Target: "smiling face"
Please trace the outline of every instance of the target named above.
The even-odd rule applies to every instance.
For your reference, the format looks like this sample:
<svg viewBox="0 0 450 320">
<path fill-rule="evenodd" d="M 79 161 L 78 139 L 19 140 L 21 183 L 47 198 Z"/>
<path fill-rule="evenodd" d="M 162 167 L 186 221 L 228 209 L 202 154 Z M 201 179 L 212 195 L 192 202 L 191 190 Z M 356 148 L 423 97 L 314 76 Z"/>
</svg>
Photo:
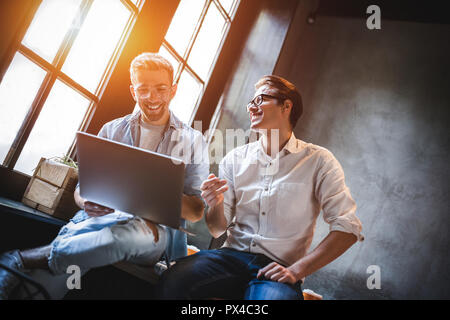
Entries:
<svg viewBox="0 0 450 320">
<path fill-rule="evenodd" d="M 278 99 L 272 97 L 281 97 L 277 90 L 267 85 L 263 85 L 257 89 L 254 95 L 254 100 L 258 95 L 263 95 L 262 103 L 258 106 L 254 104 L 250 104 L 247 109 L 249 114 L 251 123 L 250 127 L 254 130 L 263 129 L 269 130 L 270 129 L 279 129 L 289 125 L 289 116 L 291 105 L 290 100 Z"/>
<path fill-rule="evenodd" d="M 170 116 L 169 105 L 176 92 L 176 85 L 172 85 L 169 74 L 165 69 L 151 70 L 144 70 L 136 71 L 132 78 L 132 84 L 130 87 L 130 91 L 134 99 L 138 104 L 140 108 L 142 121 L 152 125 L 163 125 L 167 123 Z"/>
</svg>

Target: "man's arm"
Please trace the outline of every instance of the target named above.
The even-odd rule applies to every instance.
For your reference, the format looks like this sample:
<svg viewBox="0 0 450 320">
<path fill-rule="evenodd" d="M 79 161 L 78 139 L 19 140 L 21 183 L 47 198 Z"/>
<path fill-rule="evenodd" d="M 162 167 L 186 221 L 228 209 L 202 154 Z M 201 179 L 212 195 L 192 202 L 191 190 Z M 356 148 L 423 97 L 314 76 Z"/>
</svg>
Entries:
<svg viewBox="0 0 450 320">
<path fill-rule="evenodd" d="M 74 199 L 76 204 L 82 209 L 84 209 L 84 207 L 85 199 L 80 196 L 80 192 L 78 187 L 77 187 L 74 193 Z"/>
<path fill-rule="evenodd" d="M 202 219 L 204 211 L 204 205 L 202 200 L 197 196 L 190 196 L 183 194 L 182 199 L 182 208 L 181 217 L 192 222 L 196 222 Z"/>
<path fill-rule="evenodd" d="M 225 219 L 223 202 L 213 207 L 210 207 L 206 215 L 206 223 L 208 227 L 210 233 L 214 238 L 218 238 L 219 237 L 226 231 L 227 227 L 227 220 Z"/>
<path fill-rule="evenodd" d="M 287 268 L 280 265 L 274 262 L 261 269 L 258 273 L 257 278 L 263 277 L 275 281 L 294 284 L 301 279 L 315 272 L 326 265 L 330 263 L 341 255 L 353 245 L 357 241 L 357 237 L 353 234 L 339 231 L 331 231 L 314 250 Z"/>
<path fill-rule="evenodd" d="M 276 281 L 295 283 L 295 282 L 316 271 L 334 260 L 341 255 L 358 240 L 362 240 L 365 238 L 360 234 L 362 227 L 360 221 L 355 215 L 356 205 L 345 183 L 345 177 L 342 167 L 332 154 L 328 151 L 323 151 L 322 164 L 317 173 L 317 183 L 315 189 L 315 196 L 322 208 L 324 220 L 330 224 L 330 233 L 312 252 L 300 259 L 292 265 L 287 268 L 282 267 L 275 263 L 271 264 L 260 270 L 259 275 L 263 275 Z"/>
<path fill-rule="evenodd" d="M 210 174 L 206 180 L 201 184 L 202 196 L 203 198 L 208 205 L 209 208 L 207 212 L 205 220 L 209 230 L 211 234 L 214 238 L 218 238 L 220 236 L 226 231 L 227 225 L 227 221 L 224 215 L 224 207 L 223 205 L 224 197 L 223 193 L 228 190 L 227 181 L 224 179 L 220 179 L 213 174 Z"/>
</svg>

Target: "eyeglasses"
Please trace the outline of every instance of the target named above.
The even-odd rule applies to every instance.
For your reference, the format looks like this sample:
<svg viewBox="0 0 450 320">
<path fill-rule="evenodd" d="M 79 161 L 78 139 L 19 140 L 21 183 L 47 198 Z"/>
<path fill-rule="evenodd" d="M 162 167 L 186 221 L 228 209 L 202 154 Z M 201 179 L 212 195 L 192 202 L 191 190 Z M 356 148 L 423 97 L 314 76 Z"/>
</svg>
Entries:
<svg viewBox="0 0 450 320">
<path fill-rule="evenodd" d="M 247 104 L 246 109 L 247 107 L 247 112 L 249 112 L 249 110 L 252 106 L 259 107 L 263 102 L 265 97 L 266 98 L 270 98 L 279 100 L 283 100 L 287 99 L 285 97 L 269 95 L 267 94 L 260 94 L 257 96 L 251 101 Z"/>
<path fill-rule="evenodd" d="M 164 96 L 169 92 L 170 88 L 170 87 L 163 85 L 165 86 L 157 86 L 156 88 L 148 87 L 139 87 L 134 89 L 135 93 L 142 99 L 148 99 L 151 95 Z"/>
</svg>

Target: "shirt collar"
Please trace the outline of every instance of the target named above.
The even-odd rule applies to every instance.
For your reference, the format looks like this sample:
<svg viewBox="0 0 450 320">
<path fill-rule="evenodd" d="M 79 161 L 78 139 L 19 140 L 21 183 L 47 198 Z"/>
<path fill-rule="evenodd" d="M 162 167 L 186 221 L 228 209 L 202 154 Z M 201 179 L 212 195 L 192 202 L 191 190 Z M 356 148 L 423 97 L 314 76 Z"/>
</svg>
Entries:
<svg viewBox="0 0 450 320">
<path fill-rule="evenodd" d="M 169 126 L 175 129 L 182 129 L 183 127 L 183 122 L 174 115 L 172 111 L 168 111 L 170 112 L 169 122 Z"/>
<path fill-rule="evenodd" d="M 296 138 L 294 134 L 294 132 L 292 132 L 290 137 L 288 141 L 280 152 L 281 155 L 291 153 L 296 153 L 300 152 L 303 148 L 302 141 Z M 262 142 L 262 135 L 258 140 L 258 150 L 263 153 L 261 154 L 266 154 Z"/>
<path fill-rule="evenodd" d="M 285 150 L 290 153 L 297 153 L 301 151 L 302 149 L 302 145 L 300 140 L 295 137 L 294 133 L 293 131 L 288 141 L 284 147 L 283 150 Z"/>
</svg>

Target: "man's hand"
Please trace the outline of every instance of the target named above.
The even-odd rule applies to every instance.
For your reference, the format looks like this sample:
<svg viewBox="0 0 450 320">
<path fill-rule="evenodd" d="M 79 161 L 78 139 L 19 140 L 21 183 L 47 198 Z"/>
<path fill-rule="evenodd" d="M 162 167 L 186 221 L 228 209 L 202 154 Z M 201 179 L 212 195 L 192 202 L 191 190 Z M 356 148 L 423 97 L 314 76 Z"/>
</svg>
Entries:
<svg viewBox="0 0 450 320">
<path fill-rule="evenodd" d="M 84 201 L 84 205 L 83 208 L 86 213 L 91 217 L 98 217 L 106 215 L 114 212 L 114 209 L 109 208 L 89 201 Z"/>
<path fill-rule="evenodd" d="M 203 202 L 200 197 L 199 197 L 195 195 L 189 195 L 183 194 L 182 197 L 182 206 L 181 217 L 191 222 L 196 222 L 201 220 L 203 216 L 204 209 L 204 205 Z"/>
<path fill-rule="evenodd" d="M 294 284 L 298 281 L 295 275 L 290 269 L 283 266 L 275 262 L 272 262 L 265 267 L 259 270 L 258 275 L 257 273 L 257 278 L 260 279 L 264 277 L 269 280 L 284 283 Z"/>
<path fill-rule="evenodd" d="M 223 203 L 224 197 L 223 193 L 228 190 L 228 186 L 226 186 L 227 181 L 224 179 L 220 179 L 213 174 L 210 174 L 204 182 L 202 183 L 200 188 L 202 191 L 201 195 L 202 197 L 210 208 L 217 206 L 219 204 Z"/>
<path fill-rule="evenodd" d="M 228 223 L 224 215 L 224 197 L 223 193 L 228 190 L 227 181 L 223 179 L 220 179 L 211 173 L 203 182 L 200 187 L 202 191 L 201 195 L 207 204 L 209 208 L 205 218 L 206 223 L 208 227 L 209 231 L 214 238 L 220 237 L 227 229 Z"/>
<path fill-rule="evenodd" d="M 74 199 L 76 204 L 82 209 L 91 217 L 96 217 L 103 216 L 111 213 L 115 210 L 98 204 L 87 200 L 81 197 L 80 194 L 79 188 L 76 188 L 75 192 L 74 193 Z"/>
<path fill-rule="evenodd" d="M 274 261 L 258 271 L 257 278 L 265 277 L 266 279 L 280 282 L 293 284 L 305 277 L 313 273 L 334 260 L 342 254 L 357 241 L 355 234 L 338 231 L 331 231 L 325 239 L 311 252 L 288 267 L 284 267 L 275 262 Z"/>
</svg>

